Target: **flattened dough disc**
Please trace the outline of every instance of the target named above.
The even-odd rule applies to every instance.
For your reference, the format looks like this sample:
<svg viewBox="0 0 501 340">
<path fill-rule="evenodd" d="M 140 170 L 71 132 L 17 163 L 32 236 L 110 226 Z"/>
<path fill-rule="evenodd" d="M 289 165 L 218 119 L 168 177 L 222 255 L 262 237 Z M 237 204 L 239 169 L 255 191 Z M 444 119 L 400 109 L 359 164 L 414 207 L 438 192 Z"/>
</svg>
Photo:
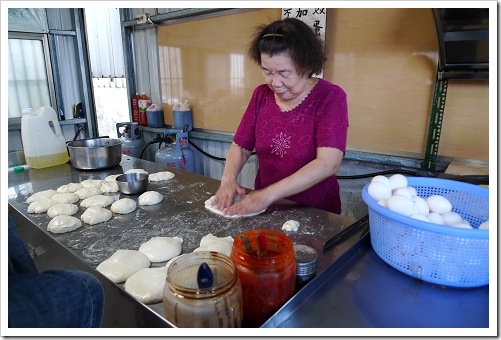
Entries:
<svg viewBox="0 0 501 340">
<path fill-rule="evenodd" d="M 258 215 L 266 211 L 266 209 L 264 209 L 260 211 L 248 214 L 242 215 L 227 215 L 223 212 L 216 208 L 212 206 L 212 203 L 215 197 L 216 196 L 212 196 L 212 197 L 205 201 L 205 208 L 211 211 L 212 212 L 227 218 L 233 218 L 250 217 Z M 235 201 L 236 202 L 242 199 L 242 196 L 236 196 Z"/>
</svg>

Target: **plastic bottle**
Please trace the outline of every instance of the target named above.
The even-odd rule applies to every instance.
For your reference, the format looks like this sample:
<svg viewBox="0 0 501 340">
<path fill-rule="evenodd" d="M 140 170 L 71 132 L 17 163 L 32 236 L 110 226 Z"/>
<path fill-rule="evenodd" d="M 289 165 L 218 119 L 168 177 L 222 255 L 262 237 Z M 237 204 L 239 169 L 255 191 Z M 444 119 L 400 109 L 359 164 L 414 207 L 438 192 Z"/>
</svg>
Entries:
<svg viewBox="0 0 501 340">
<path fill-rule="evenodd" d="M 140 96 L 138 92 L 136 92 L 136 94 L 132 99 L 132 109 L 133 113 L 132 118 L 133 118 L 133 122 L 139 123 L 139 104 Z"/>
<path fill-rule="evenodd" d="M 144 93 L 141 93 L 141 96 L 138 102 L 139 110 L 139 124 L 142 126 L 148 126 L 147 118 L 147 114 L 146 112 L 147 108 L 151 105 L 151 101 L 149 97 Z"/>
<path fill-rule="evenodd" d="M 295 293 L 296 263 L 292 242 L 288 236 L 282 232 L 264 229 L 254 229 L 243 232 L 235 238 L 230 257 L 236 266 L 238 275 L 241 281 L 243 298 L 243 327 L 259 327 L 277 311 Z M 260 237 L 264 238 L 265 248 L 259 240 Z M 264 251 L 260 255 L 259 251 Z"/>
<path fill-rule="evenodd" d="M 21 121 L 21 136 L 27 165 L 35 169 L 39 169 L 67 163 L 69 159 L 68 153 L 64 136 L 62 134 L 57 115 L 52 107 L 42 107 L 35 112 L 30 109 L 23 110 L 23 115 Z"/>
</svg>

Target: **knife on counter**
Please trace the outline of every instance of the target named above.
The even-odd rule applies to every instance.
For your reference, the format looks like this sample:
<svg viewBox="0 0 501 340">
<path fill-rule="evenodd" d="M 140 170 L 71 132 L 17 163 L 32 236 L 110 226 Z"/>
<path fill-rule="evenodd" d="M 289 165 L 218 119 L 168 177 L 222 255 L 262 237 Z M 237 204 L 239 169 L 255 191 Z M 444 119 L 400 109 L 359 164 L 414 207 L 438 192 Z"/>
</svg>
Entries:
<svg viewBox="0 0 501 340">
<path fill-rule="evenodd" d="M 324 243 L 323 250 L 325 251 L 338 244 L 341 243 L 358 231 L 359 229 L 367 224 L 368 225 L 369 216 L 368 214 L 363 217 L 346 228 Z M 368 230 L 364 230 L 364 235 Z"/>
</svg>

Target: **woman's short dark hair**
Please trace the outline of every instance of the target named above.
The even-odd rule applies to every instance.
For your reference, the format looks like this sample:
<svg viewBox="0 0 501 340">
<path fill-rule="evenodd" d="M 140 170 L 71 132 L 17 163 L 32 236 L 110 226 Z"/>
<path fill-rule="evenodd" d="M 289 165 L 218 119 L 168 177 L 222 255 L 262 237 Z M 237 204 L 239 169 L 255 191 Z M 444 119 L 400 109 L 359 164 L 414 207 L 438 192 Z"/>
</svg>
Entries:
<svg viewBox="0 0 501 340">
<path fill-rule="evenodd" d="M 262 25 L 256 28 L 255 32 L 249 46 L 248 52 L 251 59 L 255 61 L 258 65 L 261 65 L 261 52 L 273 56 L 287 51 L 301 76 L 306 74 L 311 77 L 312 75 L 321 73 L 326 57 L 323 41 L 308 25 L 299 19 L 291 18 L 287 18 L 275 21 L 268 25 Z"/>
</svg>

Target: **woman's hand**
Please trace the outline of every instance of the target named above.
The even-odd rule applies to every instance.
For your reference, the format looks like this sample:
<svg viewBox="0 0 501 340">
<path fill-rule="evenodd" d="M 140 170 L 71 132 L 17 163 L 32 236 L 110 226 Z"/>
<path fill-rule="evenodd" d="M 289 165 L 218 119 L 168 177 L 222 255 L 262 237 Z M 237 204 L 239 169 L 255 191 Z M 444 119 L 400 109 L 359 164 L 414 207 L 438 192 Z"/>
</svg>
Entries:
<svg viewBox="0 0 501 340">
<path fill-rule="evenodd" d="M 247 195 L 242 196 L 240 200 L 235 203 L 227 208 L 224 212 L 228 215 L 238 215 L 242 216 L 263 211 L 267 208 L 273 203 L 274 199 L 271 195 L 269 195 L 263 190 L 257 190 L 251 192 Z"/>
<path fill-rule="evenodd" d="M 222 211 L 229 207 L 233 205 L 236 195 L 245 195 L 246 192 L 244 188 L 239 185 L 236 181 L 225 181 L 223 180 L 220 186 L 215 195 L 213 202 L 213 206 Z"/>
<path fill-rule="evenodd" d="M 245 195 L 245 189 L 238 184 L 237 177 L 246 162 L 251 155 L 251 151 L 245 150 L 233 142 L 230 147 L 228 153 L 224 171 L 221 180 L 221 184 L 215 195 L 216 196 L 213 201 L 213 206 L 222 211 L 227 208 L 233 205 L 236 195 Z"/>
</svg>

